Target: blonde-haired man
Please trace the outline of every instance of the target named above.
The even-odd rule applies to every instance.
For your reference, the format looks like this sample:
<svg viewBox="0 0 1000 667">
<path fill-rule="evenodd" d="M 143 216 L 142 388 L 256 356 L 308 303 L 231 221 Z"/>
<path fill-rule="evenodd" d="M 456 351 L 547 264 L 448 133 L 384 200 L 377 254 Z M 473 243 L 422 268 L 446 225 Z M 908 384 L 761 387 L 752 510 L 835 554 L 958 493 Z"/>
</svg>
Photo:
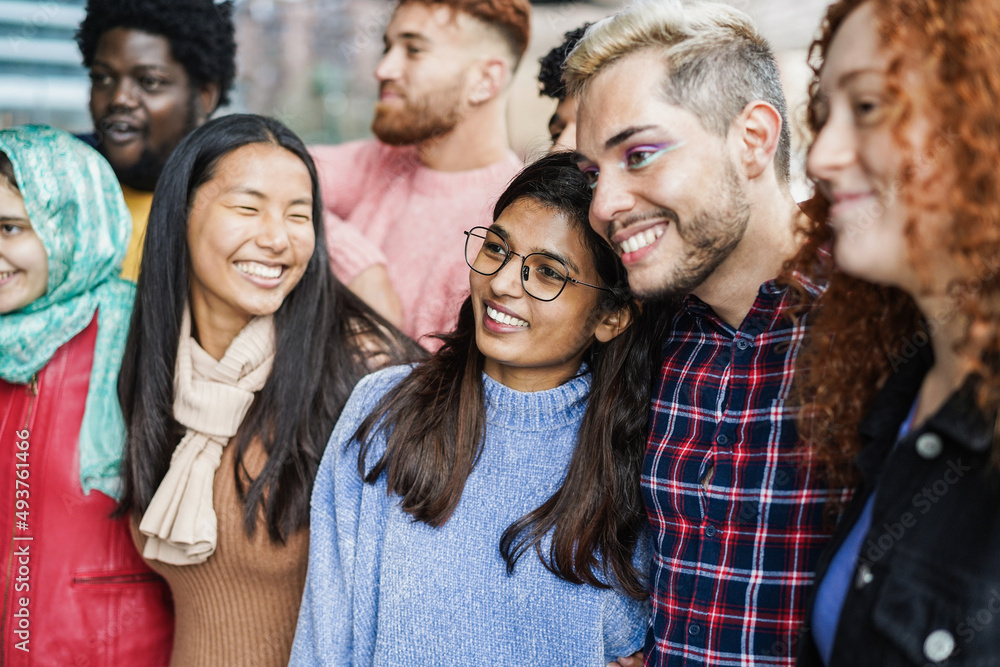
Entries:
<svg viewBox="0 0 1000 667">
<path fill-rule="evenodd" d="M 646 653 L 646 665 L 791 665 L 817 558 L 829 535 L 823 513 L 829 493 L 797 459 L 796 408 L 787 401 L 796 357 L 810 316 L 788 317 L 797 300 L 776 278 L 797 248 L 794 201 L 789 191 L 789 138 L 783 94 L 771 49 L 745 14 L 724 4 L 667 2 L 641 2 L 591 27 L 566 62 L 567 91 L 579 100 L 577 146 L 579 166 L 594 186 L 590 223 L 615 245 L 628 271 L 631 287 L 644 299 L 662 299 L 676 310 L 665 341 L 660 383 L 653 398 L 650 435 L 641 481 L 656 548 L 650 580 L 653 613 Z"/>
</svg>

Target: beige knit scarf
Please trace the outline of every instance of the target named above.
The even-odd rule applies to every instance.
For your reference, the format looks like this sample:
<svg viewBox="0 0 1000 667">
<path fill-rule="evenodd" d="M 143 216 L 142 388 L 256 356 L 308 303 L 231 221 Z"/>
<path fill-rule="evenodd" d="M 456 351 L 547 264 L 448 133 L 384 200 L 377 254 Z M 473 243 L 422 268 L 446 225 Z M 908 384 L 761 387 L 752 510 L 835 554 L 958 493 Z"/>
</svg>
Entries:
<svg viewBox="0 0 1000 667">
<path fill-rule="evenodd" d="M 253 318 L 232 342 L 221 360 L 216 361 L 191 338 L 190 308 L 184 308 L 175 371 L 173 417 L 188 430 L 172 455 L 170 466 L 140 522 L 140 531 L 148 537 L 143 552 L 145 558 L 177 565 L 203 563 L 215 550 L 217 542 L 217 519 L 213 503 L 213 483 L 225 446 L 238 430 L 253 401 L 254 393 L 262 388 L 272 368 L 275 346 L 272 316 Z"/>
</svg>

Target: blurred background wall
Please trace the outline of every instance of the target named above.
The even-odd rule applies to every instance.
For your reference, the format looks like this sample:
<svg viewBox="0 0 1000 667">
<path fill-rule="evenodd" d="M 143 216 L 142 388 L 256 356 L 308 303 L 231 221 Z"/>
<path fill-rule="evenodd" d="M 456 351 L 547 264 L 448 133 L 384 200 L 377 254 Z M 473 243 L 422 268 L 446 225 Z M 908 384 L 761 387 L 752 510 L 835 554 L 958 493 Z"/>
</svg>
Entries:
<svg viewBox="0 0 1000 667">
<path fill-rule="evenodd" d="M 234 103 L 226 111 L 250 111 L 279 117 L 310 143 L 335 142 L 368 136 L 376 89 L 373 71 L 382 51 L 382 35 L 394 5 L 391 0 L 238 0 L 237 7 L 238 80 Z M 84 0 L 0 0 L 0 127 L 27 122 L 47 123 L 78 132 L 91 129 L 87 110 L 88 80 L 72 35 L 83 14 Z M 565 31 L 601 18 L 628 4 L 621 0 L 581 0 L 569 2 L 534 2 L 532 39 L 517 76 L 511 101 L 510 128 L 514 149 L 529 159 L 547 148 L 547 121 L 556 103 L 537 94 L 538 59 L 561 41 Z M 818 29 L 827 0 L 730 0 L 755 18 L 776 49 L 792 114 L 796 146 L 801 146 L 800 123 L 809 75 L 805 54 Z M 801 149 L 796 167 L 801 168 Z"/>
</svg>

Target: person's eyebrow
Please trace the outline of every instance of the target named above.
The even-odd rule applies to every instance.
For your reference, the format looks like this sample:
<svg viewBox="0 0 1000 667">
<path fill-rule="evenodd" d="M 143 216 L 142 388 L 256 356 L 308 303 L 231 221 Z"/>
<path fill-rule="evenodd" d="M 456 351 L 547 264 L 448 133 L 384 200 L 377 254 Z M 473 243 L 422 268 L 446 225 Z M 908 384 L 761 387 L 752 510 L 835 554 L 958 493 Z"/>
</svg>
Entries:
<svg viewBox="0 0 1000 667">
<path fill-rule="evenodd" d="M 26 217 L 19 216 L 5 215 L 0 215 L 0 223 L 11 222 L 22 222 L 30 224 L 30 220 Z"/>
<path fill-rule="evenodd" d="M 873 67 L 865 67 L 846 72 L 839 77 L 837 81 L 837 87 L 843 87 L 849 84 L 855 80 L 864 76 L 873 74 L 878 75 L 885 75 L 885 70 Z"/>
<path fill-rule="evenodd" d="M 433 42 L 426 36 L 420 33 L 412 32 L 403 32 L 391 37 L 387 34 L 383 36 L 383 43 L 387 46 L 389 46 L 391 41 L 395 40 L 400 41 L 411 41 L 420 42 L 429 45 Z"/>
<path fill-rule="evenodd" d="M 580 271 L 577 265 L 568 257 L 560 253 L 552 251 L 546 248 L 536 247 L 528 254 L 534 254 L 536 253 L 545 255 L 551 257 L 560 261 L 568 268 L 579 274 Z"/>
<path fill-rule="evenodd" d="M 267 196 L 263 193 L 253 188 L 245 186 L 236 186 L 229 189 L 226 193 L 233 194 L 244 194 L 260 199 L 267 199 Z"/>
<path fill-rule="evenodd" d="M 144 63 L 140 62 L 132 66 L 131 71 L 143 71 L 168 72 L 169 68 L 160 63 Z M 114 69 L 111 64 L 96 57 L 92 62 L 91 68 L 98 66 L 107 69 Z"/>
<path fill-rule="evenodd" d="M 633 126 L 627 128 L 613 136 L 605 142 L 604 149 L 607 150 L 611 150 L 627 140 L 635 134 L 658 127 L 654 125 L 648 125 L 644 126 Z"/>
<path fill-rule="evenodd" d="M 546 248 L 536 246 L 530 250 L 527 254 L 542 254 L 551 257 L 560 261 L 570 269 L 577 273 L 580 273 L 579 267 L 568 257 L 562 254 Z M 497 234 L 507 242 L 508 246 L 512 245 L 507 231 L 501 226 L 494 223 L 489 229 Z M 515 252 L 512 247 L 511 252 Z"/>
<path fill-rule="evenodd" d="M 509 234 L 506 229 L 497 223 L 492 223 L 488 229 L 488 230 L 493 232 L 505 240 L 509 242 Z"/>
<path fill-rule="evenodd" d="M 269 200 L 268 196 L 260 191 L 250 187 L 244 186 L 236 186 L 227 191 L 231 194 L 244 194 L 262 200 Z M 289 206 L 300 205 L 312 206 L 312 197 L 300 197 L 289 202 Z"/>
</svg>

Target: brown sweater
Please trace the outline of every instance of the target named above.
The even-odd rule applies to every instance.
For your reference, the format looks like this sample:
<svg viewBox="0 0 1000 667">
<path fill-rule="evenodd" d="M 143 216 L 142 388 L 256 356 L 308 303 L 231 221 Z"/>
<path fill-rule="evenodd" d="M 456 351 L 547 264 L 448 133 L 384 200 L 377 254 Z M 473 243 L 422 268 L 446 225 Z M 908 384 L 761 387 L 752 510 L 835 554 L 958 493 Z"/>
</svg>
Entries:
<svg viewBox="0 0 1000 667">
<path fill-rule="evenodd" d="M 285 666 L 288 662 L 306 575 L 308 548 L 308 529 L 303 529 L 292 535 L 284 546 L 271 542 L 262 518 L 251 540 L 243 528 L 243 507 L 238 500 L 233 473 L 234 441 L 224 448 L 214 483 L 214 504 L 218 519 L 218 540 L 216 552 L 204 563 L 177 567 L 157 561 L 146 562 L 167 580 L 174 597 L 176 624 L 171 665 L 177 667 Z M 256 475 L 265 463 L 266 455 L 258 443 L 247 450 L 243 461 L 251 475 Z M 145 541 L 133 519 L 132 533 L 141 553 Z"/>
</svg>

